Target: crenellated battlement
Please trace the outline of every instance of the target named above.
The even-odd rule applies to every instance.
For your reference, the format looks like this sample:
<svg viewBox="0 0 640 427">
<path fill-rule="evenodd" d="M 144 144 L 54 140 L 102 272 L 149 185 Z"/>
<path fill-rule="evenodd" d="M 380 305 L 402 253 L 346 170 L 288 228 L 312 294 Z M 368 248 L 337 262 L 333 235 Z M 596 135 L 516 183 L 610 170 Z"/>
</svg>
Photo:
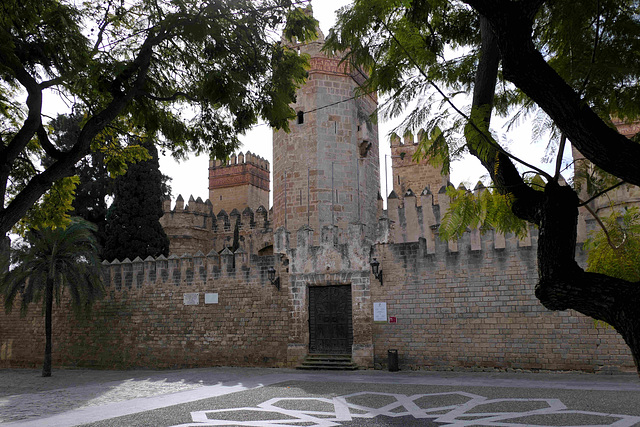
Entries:
<svg viewBox="0 0 640 427">
<path fill-rule="evenodd" d="M 262 157 L 254 154 L 247 150 L 246 154 L 241 152 L 241 153 L 231 155 L 228 159 L 218 159 L 210 160 L 210 168 L 225 168 L 243 165 L 252 165 L 260 169 L 268 171 L 270 170 L 270 165 L 269 161 Z"/>
<path fill-rule="evenodd" d="M 261 229 L 268 228 L 269 224 L 269 213 L 265 207 L 261 205 L 255 210 L 249 207 L 244 208 L 241 213 L 237 208 L 228 213 L 222 209 L 215 213 L 212 204 L 208 198 L 205 202 L 199 197 L 196 199 L 191 195 L 189 201 L 185 206 L 183 196 L 179 194 L 172 210 L 172 204 L 170 199 L 165 199 L 163 203 L 163 212 L 170 217 L 162 220 L 163 226 L 177 226 L 185 224 L 172 224 L 179 218 L 182 223 L 184 217 L 177 217 L 181 214 L 190 216 L 193 218 L 204 217 L 209 219 L 210 225 L 205 221 L 195 220 L 191 221 L 193 227 L 204 228 L 209 228 L 216 231 L 224 231 L 235 225 L 238 220 L 240 221 L 239 225 L 241 229 Z"/>
<path fill-rule="evenodd" d="M 393 175 L 393 190 L 395 194 L 401 196 L 407 192 L 410 188 L 417 189 L 426 188 L 433 192 L 436 192 L 435 197 L 436 203 L 438 198 L 438 190 L 444 184 L 449 182 L 449 175 L 441 175 L 441 168 L 435 167 L 429 163 L 427 159 L 423 159 L 417 162 L 413 159 L 419 147 L 419 142 L 425 137 L 425 131 L 421 129 L 417 134 L 415 139 L 413 133 L 407 132 L 401 139 L 396 133 L 392 133 L 390 137 L 390 144 Z"/>
<path fill-rule="evenodd" d="M 433 193 L 426 187 L 418 196 L 409 188 L 401 199 L 394 191 L 388 198 L 388 208 L 381 213 L 377 230 L 376 243 L 386 244 L 418 242 L 422 239 L 426 240 L 426 248 L 427 254 L 434 254 L 439 247 L 446 247 L 447 252 L 458 252 L 458 240 L 447 241 L 446 245 L 440 244 L 438 229 L 442 218 L 449 208 L 451 200 L 445 190 L 453 184 L 449 183 L 439 189 L 437 202 Z M 505 239 L 512 238 L 494 230 L 481 230 L 477 228 L 467 230 L 470 251 L 480 251 L 484 248 L 505 249 Z M 532 236 L 535 240 L 537 234 L 534 228 L 530 225 L 528 236 L 517 241 L 518 247 L 532 247 Z M 478 195 L 487 189 L 479 182 L 473 192 Z M 467 189 L 461 183 L 459 189 Z"/>
<path fill-rule="evenodd" d="M 184 291 L 186 287 L 201 284 L 215 284 L 216 280 L 236 278 L 246 281 L 250 280 L 261 283 L 267 283 L 267 268 L 274 265 L 274 256 L 250 256 L 244 249 L 239 248 L 233 253 L 228 247 L 219 252 L 211 250 L 207 255 L 199 251 L 194 254 L 172 255 L 168 257 L 161 255 L 156 258 L 150 256 L 143 260 L 137 256 L 133 261 L 128 258 L 122 261 L 116 260 L 102 262 L 102 278 L 106 288 L 118 291 L 154 287 L 171 286 Z"/>
<path fill-rule="evenodd" d="M 241 211 L 235 208 L 228 212 L 223 209 L 216 212 L 212 203 L 208 200 L 204 201 L 199 197 L 195 200 L 192 195 L 186 205 L 183 198 L 180 194 L 172 207 L 171 199 L 166 199 L 163 203 L 164 214 L 160 221 L 171 242 L 170 253 L 172 254 L 188 252 L 193 253 L 197 251 L 208 252 L 213 249 L 221 250 L 225 247 L 230 247 L 233 243 L 235 229 L 238 228 L 238 238 L 247 244 L 250 252 L 255 253 L 270 245 L 271 239 L 269 235 L 271 224 L 269 212 L 262 204 L 255 210 L 247 206 Z"/>
</svg>

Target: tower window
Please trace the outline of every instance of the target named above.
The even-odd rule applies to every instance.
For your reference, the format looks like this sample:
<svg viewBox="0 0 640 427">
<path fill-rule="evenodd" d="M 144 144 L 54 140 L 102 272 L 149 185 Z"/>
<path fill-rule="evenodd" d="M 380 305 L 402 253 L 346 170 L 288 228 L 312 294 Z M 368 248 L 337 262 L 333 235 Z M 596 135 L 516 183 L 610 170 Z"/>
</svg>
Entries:
<svg viewBox="0 0 640 427">
<path fill-rule="evenodd" d="M 299 111 L 297 114 L 297 124 L 303 124 L 304 122 L 304 113 L 303 111 Z"/>
</svg>

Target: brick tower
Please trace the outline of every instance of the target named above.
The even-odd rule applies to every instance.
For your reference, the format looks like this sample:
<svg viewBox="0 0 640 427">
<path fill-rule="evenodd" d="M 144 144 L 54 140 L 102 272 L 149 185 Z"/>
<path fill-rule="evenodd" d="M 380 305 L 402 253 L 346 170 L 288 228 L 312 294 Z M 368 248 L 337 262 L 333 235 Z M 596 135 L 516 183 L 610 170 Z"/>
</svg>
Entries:
<svg viewBox="0 0 640 427">
<path fill-rule="evenodd" d="M 438 168 L 431 165 L 426 159 L 416 162 L 412 158 L 416 151 L 418 144 L 414 140 L 413 134 L 408 134 L 402 139 L 393 133 L 390 139 L 392 164 L 393 184 L 393 190 L 401 199 L 410 188 L 414 193 L 418 195 L 427 187 L 435 196 L 442 186 L 449 182 L 449 175 L 443 176 Z M 422 129 L 418 135 L 418 141 L 423 133 Z"/>
<path fill-rule="evenodd" d="M 267 207 L 269 203 L 269 164 L 266 160 L 247 151 L 246 155 L 242 153 L 230 157 L 229 161 L 211 160 L 209 166 L 209 196 L 214 212 L 218 212 L 223 209 L 228 213 L 235 209 L 241 212 L 247 207 L 255 209 L 261 206 Z"/>
<path fill-rule="evenodd" d="M 372 235 L 376 223 L 377 197 L 379 190 L 379 151 L 377 126 L 370 121 L 369 117 L 378 106 L 375 94 L 356 95 L 355 90 L 363 80 L 362 72 L 340 63 L 340 58 L 328 56 L 320 51 L 324 42 L 324 37 L 318 28 L 319 38 L 314 42 L 292 46 L 300 52 L 310 55 L 310 66 L 308 80 L 297 92 L 297 102 L 292 105 L 298 116 L 290 124 L 291 132 L 274 131 L 273 142 L 274 193 L 273 202 L 274 230 L 283 226 L 295 236 L 295 231 L 309 224 L 317 237 L 323 226 L 336 225 L 342 234 L 350 223 L 364 223 L 368 235 Z"/>
</svg>

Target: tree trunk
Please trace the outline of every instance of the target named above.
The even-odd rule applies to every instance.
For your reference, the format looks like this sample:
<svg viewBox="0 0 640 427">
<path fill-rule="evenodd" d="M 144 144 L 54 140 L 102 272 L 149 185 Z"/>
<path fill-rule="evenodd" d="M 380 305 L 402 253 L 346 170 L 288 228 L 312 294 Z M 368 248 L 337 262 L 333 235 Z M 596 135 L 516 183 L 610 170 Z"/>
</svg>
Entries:
<svg viewBox="0 0 640 427">
<path fill-rule="evenodd" d="M 46 282 L 45 301 L 45 352 L 42 373 L 42 377 L 51 377 L 52 353 L 52 319 L 53 297 L 53 280 L 49 277 Z"/>
<path fill-rule="evenodd" d="M 595 319 L 604 321 L 613 326 L 623 338 L 630 349 L 637 369 L 640 376 L 640 288 L 640 283 L 634 283 L 601 274 L 585 272 L 575 261 L 578 211 L 578 197 L 570 187 L 550 183 L 546 185 L 544 201 L 540 205 L 539 217 L 538 262 L 539 281 L 535 290 L 536 296 L 545 307 L 551 310 L 563 310 L 572 309 Z"/>
</svg>

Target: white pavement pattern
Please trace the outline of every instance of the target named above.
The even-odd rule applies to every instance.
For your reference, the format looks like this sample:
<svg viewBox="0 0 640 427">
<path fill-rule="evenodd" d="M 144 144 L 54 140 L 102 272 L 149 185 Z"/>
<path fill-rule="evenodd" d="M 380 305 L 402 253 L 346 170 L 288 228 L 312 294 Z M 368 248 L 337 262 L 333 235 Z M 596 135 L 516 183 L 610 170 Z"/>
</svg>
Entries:
<svg viewBox="0 0 640 427">
<path fill-rule="evenodd" d="M 260 403 L 240 408 L 199 410 L 191 412 L 192 422 L 181 426 L 225 425 L 268 426 L 339 426 L 354 421 L 382 417 L 406 417 L 446 426 L 486 425 L 490 426 L 555 425 L 580 425 L 625 426 L 640 425 L 640 403 L 628 413 L 611 414 L 582 410 L 587 408 L 568 407 L 562 401 L 551 396 L 553 390 L 569 390 L 640 395 L 640 384 L 635 376 L 606 377 L 591 375 L 561 374 L 541 374 L 408 372 L 390 373 L 378 371 L 361 371 L 345 373 L 312 372 L 308 373 L 284 369 L 228 368 L 213 368 L 176 371 L 123 372 L 85 371 L 82 381 L 73 382 L 73 371 L 56 371 L 60 383 L 49 383 L 60 388 L 47 390 L 42 387 L 43 382 L 34 377 L 29 385 L 14 371 L 0 371 L 0 427 L 73 426 L 111 419 L 261 388 L 289 381 L 317 384 L 329 382 L 358 385 L 360 392 L 329 397 L 285 397 L 276 392 Z M 372 384 L 400 386 L 441 386 L 456 387 L 456 391 L 413 394 L 384 393 L 371 391 Z M 502 388 L 536 389 L 543 397 L 510 399 L 490 397 L 489 391 Z M 475 386 L 474 394 L 463 390 Z M 64 374 L 72 379 L 65 383 Z M 481 386 L 487 393 L 477 390 Z M 10 394 L 15 389 L 20 393 Z"/>
<path fill-rule="evenodd" d="M 579 426 L 581 422 L 571 423 L 572 416 L 581 417 L 587 416 L 591 419 L 599 419 L 603 423 L 587 425 L 629 427 L 640 423 L 640 416 L 634 416 L 574 410 L 569 410 L 559 399 L 489 399 L 479 395 L 463 392 L 455 392 L 408 395 L 376 392 L 359 392 L 330 399 L 326 398 L 273 398 L 254 407 L 195 411 L 191 413 L 193 423 L 180 424 L 172 427 L 225 426 L 287 427 L 299 425 L 313 427 L 335 427 L 354 418 L 374 418 L 379 416 L 398 417 L 411 416 L 416 419 L 429 419 L 444 426 L 461 427 L 474 425 L 489 426 L 517 426 L 530 425 L 529 417 L 558 415 L 563 418 L 563 425 Z M 385 396 L 394 399 L 391 403 L 378 407 L 370 407 L 349 402 L 350 398 L 368 395 Z M 438 406 L 426 406 L 417 402 L 419 399 L 437 397 L 463 397 L 467 398 L 465 403 L 443 403 L 441 399 Z M 306 409 L 287 409 L 282 406 L 293 406 L 304 407 L 317 402 L 326 403 L 330 410 L 322 411 Z M 502 411 L 486 410 L 496 404 L 506 408 Z M 246 414 L 254 412 L 255 420 L 245 421 Z M 282 415 L 282 418 L 272 418 L 274 414 Z M 528 409 L 520 410 L 523 406 L 528 406 Z M 242 416 L 233 417 L 234 412 Z M 216 418 L 219 414 L 224 417 Z"/>
</svg>

